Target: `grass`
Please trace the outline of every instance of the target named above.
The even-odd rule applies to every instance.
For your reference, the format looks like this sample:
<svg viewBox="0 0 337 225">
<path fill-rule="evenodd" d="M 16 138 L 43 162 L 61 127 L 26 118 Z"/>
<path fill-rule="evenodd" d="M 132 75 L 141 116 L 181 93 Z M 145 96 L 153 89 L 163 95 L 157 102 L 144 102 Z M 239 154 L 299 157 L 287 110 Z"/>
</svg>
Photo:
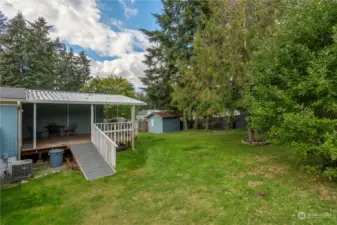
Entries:
<svg viewBox="0 0 337 225">
<path fill-rule="evenodd" d="M 242 145 L 240 141 L 245 134 L 241 132 L 205 132 L 191 131 L 158 135 L 145 133 L 140 135 L 136 143 L 137 150 L 117 153 L 117 175 L 90 182 L 85 181 L 79 172 L 66 171 L 32 180 L 25 184 L 4 186 L 1 191 L 1 224 L 159 224 L 322 224 L 337 224 L 337 184 L 323 179 L 302 173 L 291 157 L 291 149 L 286 149 L 279 146 L 256 146 Z M 298 212 L 304 212 L 311 217 L 300 221 L 297 216 Z M 255 195 L 255 191 L 263 191 L 267 196 Z"/>
</svg>

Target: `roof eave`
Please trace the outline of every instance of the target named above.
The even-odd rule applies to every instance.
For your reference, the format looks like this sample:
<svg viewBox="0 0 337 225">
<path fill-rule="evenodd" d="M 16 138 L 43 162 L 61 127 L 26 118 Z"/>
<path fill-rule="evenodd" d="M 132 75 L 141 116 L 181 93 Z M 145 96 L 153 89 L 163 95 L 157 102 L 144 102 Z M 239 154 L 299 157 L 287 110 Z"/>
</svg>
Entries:
<svg viewBox="0 0 337 225">
<path fill-rule="evenodd" d="M 131 103 L 123 102 L 98 102 L 80 101 L 54 101 L 36 100 L 26 100 L 25 103 L 37 103 L 54 104 L 85 104 L 89 105 L 93 104 L 102 105 L 148 105 L 144 102 Z"/>
<path fill-rule="evenodd" d="M 24 102 L 27 100 L 23 99 L 16 99 L 12 98 L 14 99 L 8 98 L 0 98 L 0 102 Z"/>
</svg>

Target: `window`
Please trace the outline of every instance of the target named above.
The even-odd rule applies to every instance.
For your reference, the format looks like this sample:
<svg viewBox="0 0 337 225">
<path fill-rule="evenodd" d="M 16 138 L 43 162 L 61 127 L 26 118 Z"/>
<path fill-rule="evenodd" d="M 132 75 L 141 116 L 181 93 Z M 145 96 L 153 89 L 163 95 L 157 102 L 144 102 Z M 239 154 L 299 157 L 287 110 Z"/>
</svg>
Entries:
<svg viewBox="0 0 337 225">
<path fill-rule="evenodd" d="M 151 121 L 151 125 L 153 128 L 154 124 L 154 119 L 152 117 Z"/>
</svg>

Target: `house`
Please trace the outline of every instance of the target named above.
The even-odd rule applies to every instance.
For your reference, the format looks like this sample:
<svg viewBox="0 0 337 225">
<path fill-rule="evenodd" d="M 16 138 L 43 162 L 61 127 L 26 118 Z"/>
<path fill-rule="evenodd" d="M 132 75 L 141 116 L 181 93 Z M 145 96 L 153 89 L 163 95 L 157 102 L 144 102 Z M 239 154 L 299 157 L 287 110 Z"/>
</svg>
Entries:
<svg viewBox="0 0 337 225">
<path fill-rule="evenodd" d="M 162 133 L 180 131 L 180 115 L 173 112 L 153 112 L 147 116 L 148 122 L 148 132 L 155 133 Z"/>
<path fill-rule="evenodd" d="M 41 157 L 41 154 L 45 153 L 54 148 L 70 149 L 84 176 L 89 180 L 95 179 L 110 173 L 110 175 L 115 172 L 116 162 L 116 148 L 119 143 L 131 142 L 134 150 L 134 140 L 137 134 L 135 118 L 135 105 L 146 105 L 146 103 L 127 97 L 119 95 L 114 95 L 90 93 L 68 92 L 48 90 L 35 90 L 20 88 L 16 88 L 0 87 L 0 172 L 10 171 L 11 163 L 16 160 L 35 154 Z M 131 121 L 111 123 L 104 123 L 103 105 L 130 105 L 132 117 Z M 73 131 L 69 136 L 67 132 L 71 127 Z"/>
</svg>

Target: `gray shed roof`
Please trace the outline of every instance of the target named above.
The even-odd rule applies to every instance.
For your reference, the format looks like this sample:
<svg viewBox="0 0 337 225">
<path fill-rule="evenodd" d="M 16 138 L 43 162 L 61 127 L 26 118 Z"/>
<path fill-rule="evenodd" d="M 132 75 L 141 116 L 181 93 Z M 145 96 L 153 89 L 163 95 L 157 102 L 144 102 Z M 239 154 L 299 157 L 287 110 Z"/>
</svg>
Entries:
<svg viewBox="0 0 337 225">
<path fill-rule="evenodd" d="M 5 99 L 11 99 L 18 100 L 25 99 L 26 97 L 26 89 L 22 88 L 14 88 L 4 87 L 0 87 L 0 98 Z"/>
<path fill-rule="evenodd" d="M 146 103 L 135 99 L 120 95 L 103 94 L 93 93 L 68 92 L 61 91 L 39 90 L 34 90 L 28 89 L 26 92 L 26 102 L 39 103 L 58 103 L 81 104 L 104 104 L 127 105 L 146 105 Z"/>
</svg>

